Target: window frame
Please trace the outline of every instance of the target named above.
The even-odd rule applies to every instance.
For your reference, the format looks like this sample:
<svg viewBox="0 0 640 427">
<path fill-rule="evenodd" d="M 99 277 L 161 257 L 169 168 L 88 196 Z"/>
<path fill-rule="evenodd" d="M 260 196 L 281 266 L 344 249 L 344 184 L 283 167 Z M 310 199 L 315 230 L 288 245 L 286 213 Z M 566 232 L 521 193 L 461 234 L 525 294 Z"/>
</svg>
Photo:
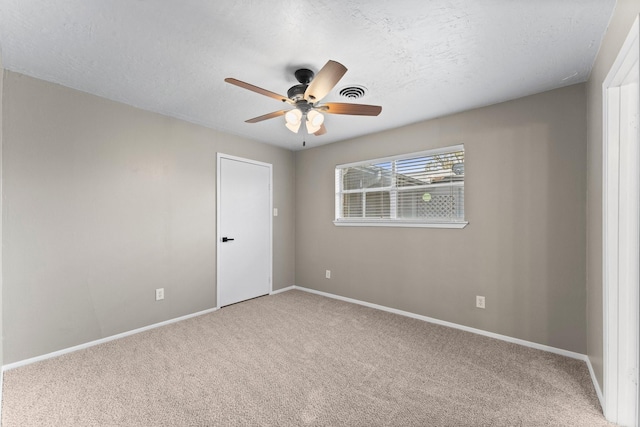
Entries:
<svg viewBox="0 0 640 427">
<path fill-rule="evenodd" d="M 395 161 L 432 156 L 459 151 L 464 151 L 464 144 L 456 145 L 421 151 L 355 162 L 336 165 L 334 175 L 334 189 L 335 193 L 334 206 L 334 226 L 356 226 L 405 227 L 440 228 L 451 229 L 463 229 L 468 223 L 466 217 L 461 221 L 445 221 L 413 219 L 397 219 L 397 194 L 403 190 L 396 186 L 395 180 L 396 174 Z M 342 204 L 342 197 L 346 194 L 360 194 L 364 196 L 368 193 L 384 192 L 389 191 L 391 199 L 390 204 L 390 218 L 373 218 L 369 217 L 355 218 L 341 218 Z M 346 168 L 376 164 L 392 162 L 392 182 L 391 186 L 347 190 L 341 188 L 342 182 L 341 171 Z M 458 186 L 464 187 L 464 181 L 441 184 L 428 184 L 410 187 L 411 189 L 430 188 L 441 186 L 451 187 Z"/>
</svg>

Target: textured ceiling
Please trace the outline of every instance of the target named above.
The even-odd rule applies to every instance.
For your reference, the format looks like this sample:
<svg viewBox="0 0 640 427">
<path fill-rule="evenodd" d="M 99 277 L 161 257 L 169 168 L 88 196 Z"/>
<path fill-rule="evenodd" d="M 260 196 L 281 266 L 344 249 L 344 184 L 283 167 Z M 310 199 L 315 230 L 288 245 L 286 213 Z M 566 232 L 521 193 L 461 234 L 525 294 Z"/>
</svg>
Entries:
<svg viewBox="0 0 640 427">
<path fill-rule="evenodd" d="M 384 108 L 378 117 L 327 115 L 325 136 L 307 136 L 307 147 L 324 144 L 585 81 L 589 74 L 615 4 L 615 0 L 375 0 L 269 0 L 180 0 L 3 0 L 0 4 L 0 43 L 4 65 L 7 69 L 237 135 L 292 149 L 301 149 L 303 136 L 286 130 L 283 117 L 248 125 L 244 120 L 284 108 L 278 101 L 225 83 L 224 78 L 233 77 L 283 95 L 296 82 L 293 71 L 304 66 L 317 72 L 330 58 L 347 66 L 348 72 L 324 101 L 378 104 Z M 337 90 L 348 85 L 361 85 L 368 89 L 366 96 L 355 101 L 339 97 Z"/>
</svg>

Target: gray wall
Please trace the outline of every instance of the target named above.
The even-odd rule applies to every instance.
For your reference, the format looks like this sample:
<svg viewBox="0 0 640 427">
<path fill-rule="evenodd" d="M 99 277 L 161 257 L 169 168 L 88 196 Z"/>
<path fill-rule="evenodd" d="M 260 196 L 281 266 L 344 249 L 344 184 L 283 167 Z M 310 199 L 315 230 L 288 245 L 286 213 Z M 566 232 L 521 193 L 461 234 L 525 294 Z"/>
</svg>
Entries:
<svg viewBox="0 0 640 427">
<path fill-rule="evenodd" d="M 585 85 L 581 84 L 364 137 L 298 152 L 296 158 L 296 285 L 366 301 L 559 348 L 582 353 L 586 351 L 585 227 L 586 181 L 586 106 Z M 412 228 L 337 227 L 332 224 L 334 213 L 334 166 L 339 164 L 451 145 L 465 143 L 465 210 L 469 225 L 463 230 Z M 475 295 L 486 295 L 486 310 L 475 309 Z M 325 269 L 332 270 L 332 279 L 325 279 Z"/>
<path fill-rule="evenodd" d="M 279 208 L 279 216 L 274 218 L 274 289 L 294 285 L 294 154 L 290 151 L 239 138 L 7 71 L 4 81 L 3 175 L 4 205 L 2 213 L 3 235 L 5 364 L 83 343 L 216 306 L 216 152 L 222 152 L 274 164 L 274 207 Z M 165 287 L 165 301 L 154 301 L 154 288 Z"/>
<path fill-rule="evenodd" d="M 620 2 L 608 34 L 588 86 L 578 85 L 365 137 L 294 153 L 144 111 L 11 72 L 4 72 L 3 185 L 3 235 L 5 363 L 10 363 L 215 306 L 215 155 L 217 151 L 274 163 L 274 206 L 280 209 L 274 220 L 274 290 L 296 284 L 578 352 L 588 352 L 601 379 L 600 198 L 599 83 L 600 68 L 613 59 L 638 8 L 635 2 Z M 470 224 L 462 230 L 333 227 L 333 169 L 336 164 L 420 150 L 464 142 L 467 154 L 466 212 Z M 586 92 L 589 96 L 589 216 L 586 224 Z M 156 304 L 152 291 L 157 287 L 166 287 L 167 300 Z M 487 296 L 487 310 L 474 309 L 475 294 Z M 324 269 L 332 269 L 332 280 L 324 279 Z M 589 273 L 588 306 L 584 272 Z M 586 228 L 591 244 L 584 252 Z"/>
<path fill-rule="evenodd" d="M 587 310 L 588 347 L 587 351 L 600 387 L 603 387 L 603 318 L 602 257 L 603 253 L 602 230 L 602 127 L 602 84 L 640 10 L 640 0 L 618 0 L 605 37 L 601 46 L 587 85 L 588 139 L 587 186 L 588 190 L 587 201 Z"/>
</svg>

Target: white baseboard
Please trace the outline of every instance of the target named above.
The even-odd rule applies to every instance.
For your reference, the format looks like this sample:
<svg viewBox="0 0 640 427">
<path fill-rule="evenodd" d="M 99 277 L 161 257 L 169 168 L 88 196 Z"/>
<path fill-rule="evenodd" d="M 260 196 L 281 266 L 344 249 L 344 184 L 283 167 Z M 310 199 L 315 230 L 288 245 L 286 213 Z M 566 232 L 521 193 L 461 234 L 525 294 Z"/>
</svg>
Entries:
<svg viewBox="0 0 640 427">
<path fill-rule="evenodd" d="M 602 391 L 596 377 L 590 360 L 587 355 L 532 342 L 512 337 L 465 326 L 421 315 L 376 304 L 366 302 L 333 294 L 302 287 L 298 286 L 293 286 L 293 288 L 299 290 L 343 301 L 381 310 L 424 321 L 465 331 L 536 349 L 584 361 L 587 365 L 593 384 L 602 409 L 604 407 L 604 403 Z"/>
<path fill-rule="evenodd" d="M 191 318 L 211 313 L 219 309 L 216 307 L 165 321 L 157 323 L 136 329 L 107 337 L 53 352 L 31 358 L 8 364 L 2 366 L 2 372 L 41 361 L 60 356 L 69 353 L 84 349 L 118 339 L 174 323 Z"/>
<path fill-rule="evenodd" d="M 292 285 L 292 286 L 287 287 L 270 292 L 269 296 L 270 295 L 274 295 L 291 290 L 292 290 L 296 287 Z"/>
<path fill-rule="evenodd" d="M 585 356 L 585 358 L 594 387 L 602 409 L 604 410 L 604 401 L 602 391 L 595 374 L 591 361 L 588 356 Z"/>
<path fill-rule="evenodd" d="M 603 397 L 601 389 L 595 375 L 590 359 L 583 354 L 549 346 L 478 329 L 417 314 L 384 306 L 299 286 L 295 285 L 273 291 L 269 295 L 274 295 L 294 289 L 368 307 L 412 318 L 485 336 L 568 357 L 585 361 L 589 370 L 600 404 L 603 408 Z M 53 352 L 2 366 L 0 373 L 0 403 L 2 398 L 3 372 L 9 370 L 94 346 L 156 328 L 180 321 L 214 312 L 219 308 L 218 307 L 183 316 L 104 338 Z"/>
<path fill-rule="evenodd" d="M 584 361 L 588 361 L 588 357 L 583 354 L 553 347 L 520 339 L 470 327 L 421 315 L 380 305 L 371 303 L 311 289 L 298 286 L 294 286 L 294 288 L 303 291 L 368 307 L 424 321 L 473 333 L 532 348 L 549 352 Z"/>
</svg>

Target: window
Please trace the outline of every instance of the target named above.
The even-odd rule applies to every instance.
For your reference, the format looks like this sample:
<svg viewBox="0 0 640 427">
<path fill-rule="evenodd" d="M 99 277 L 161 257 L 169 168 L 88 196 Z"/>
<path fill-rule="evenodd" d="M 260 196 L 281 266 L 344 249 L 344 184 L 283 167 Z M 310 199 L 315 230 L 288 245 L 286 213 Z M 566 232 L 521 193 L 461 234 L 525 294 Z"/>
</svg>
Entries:
<svg viewBox="0 0 640 427">
<path fill-rule="evenodd" d="M 461 228 L 466 225 L 464 214 L 464 145 L 455 146 L 375 160 L 339 165 L 335 168 L 335 225 L 393 226 Z"/>
</svg>

